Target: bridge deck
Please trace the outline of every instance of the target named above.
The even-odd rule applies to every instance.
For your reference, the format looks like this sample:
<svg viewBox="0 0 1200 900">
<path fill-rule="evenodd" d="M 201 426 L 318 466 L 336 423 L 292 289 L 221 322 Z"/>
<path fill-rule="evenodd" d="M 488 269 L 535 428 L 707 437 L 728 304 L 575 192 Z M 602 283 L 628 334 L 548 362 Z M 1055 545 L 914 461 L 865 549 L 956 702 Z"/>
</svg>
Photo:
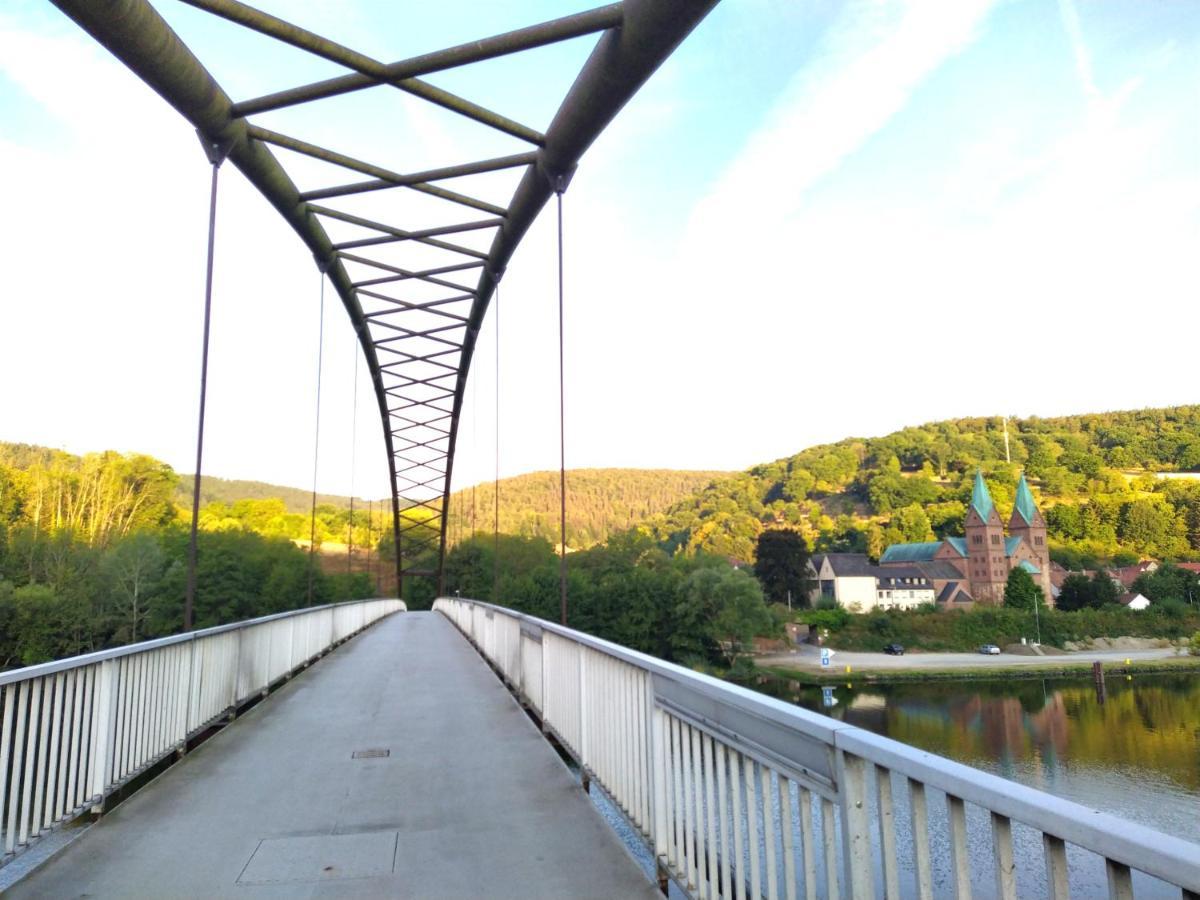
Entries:
<svg viewBox="0 0 1200 900">
<path fill-rule="evenodd" d="M 14 888 L 10 896 L 301 897 L 371 896 L 422 897 L 652 897 L 659 896 L 543 738 L 467 642 L 437 613 L 396 614 L 342 647 L 276 693 L 116 809 L 45 866 Z M 389 749 L 387 758 L 351 758 L 356 751 Z"/>
</svg>

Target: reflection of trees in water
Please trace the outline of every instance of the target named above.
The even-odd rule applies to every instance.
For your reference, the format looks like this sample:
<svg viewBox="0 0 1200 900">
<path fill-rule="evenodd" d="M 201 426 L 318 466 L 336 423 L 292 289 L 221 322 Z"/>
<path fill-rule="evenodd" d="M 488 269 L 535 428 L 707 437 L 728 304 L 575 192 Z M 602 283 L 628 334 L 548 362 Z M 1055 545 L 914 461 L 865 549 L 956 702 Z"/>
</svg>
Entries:
<svg viewBox="0 0 1200 900">
<path fill-rule="evenodd" d="M 929 751 L 964 761 L 992 759 L 1004 768 L 1019 761 L 1037 769 L 1070 766 L 1140 770 L 1167 779 L 1194 792 L 1200 792 L 1200 677 L 1189 675 L 1153 675 L 1127 681 L 1119 676 L 1108 679 L 1106 703 L 1098 703 L 1092 680 L 1055 680 L 1023 679 L 871 685 L 862 689 L 836 685 L 837 707 L 823 708 L 820 690 L 785 682 L 755 685 L 757 689 Z"/>
<path fill-rule="evenodd" d="M 939 754 L 961 759 L 990 758 L 1002 763 L 1023 760 L 1052 767 L 1062 764 L 1112 768 L 1136 768 L 1156 772 L 1192 790 L 1200 789 L 1200 679 L 1184 676 L 1154 676 L 1133 681 L 1109 680 L 1107 702 L 1101 706 L 1091 682 L 1018 682 L 900 685 L 888 687 L 886 724 L 859 722 L 851 709 L 845 719 Z"/>
</svg>

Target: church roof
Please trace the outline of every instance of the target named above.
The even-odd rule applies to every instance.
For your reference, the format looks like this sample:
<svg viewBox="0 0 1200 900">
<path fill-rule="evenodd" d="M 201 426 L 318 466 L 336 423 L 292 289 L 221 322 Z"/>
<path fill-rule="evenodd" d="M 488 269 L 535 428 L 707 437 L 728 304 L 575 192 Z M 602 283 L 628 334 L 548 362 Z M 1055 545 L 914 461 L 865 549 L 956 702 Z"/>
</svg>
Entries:
<svg viewBox="0 0 1200 900">
<path fill-rule="evenodd" d="M 981 470 L 977 470 L 971 500 L 971 508 L 974 508 L 985 522 L 988 520 L 994 508 L 994 504 L 982 475 Z"/>
<path fill-rule="evenodd" d="M 1018 481 L 1014 510 L 1026 523 L 1032 525 L 1037 512 L 1035 502 L 1023 472 Z"/>
<path fill-rule="evenodd" d="M 933 542 L 895 544 L 888 547 L 880 558 L 880 563 L 883 564 L 932 561 L 942 542 Z"/>
<path fill-rule="evenodd" d="M 1022 540 L 1022 536 L 1007 536 L 1005 539 L 1005 555 L 1011 557 Z"/>
<path fill-rule="evenodd" d="M 945 542 L 949 544 L 962 556 L 965 557 L 968 555 L 966 540 L 962 537 L 948 537 Z"/>
<path fill-rule="evenodd" d="M 1038 567 L 1028 560 L 1023 560 L 1018 566 L 1023 569 L 1031 575 L 1041 575 L 1040 570 Z"/>
</svg>

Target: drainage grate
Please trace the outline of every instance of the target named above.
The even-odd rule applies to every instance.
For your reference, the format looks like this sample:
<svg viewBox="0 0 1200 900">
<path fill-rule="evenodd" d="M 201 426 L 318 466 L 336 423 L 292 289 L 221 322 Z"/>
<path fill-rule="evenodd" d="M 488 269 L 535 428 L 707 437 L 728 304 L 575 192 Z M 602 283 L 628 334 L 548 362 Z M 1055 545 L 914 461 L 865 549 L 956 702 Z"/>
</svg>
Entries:
<svg viewBox="0 0 1200 900">
<path fill-rule="evenodd" d="M 385 758 L 390 756 L 390 749 L 366 749 L 353 752 L 352 759 L 377 758 Z"/>
</svg>

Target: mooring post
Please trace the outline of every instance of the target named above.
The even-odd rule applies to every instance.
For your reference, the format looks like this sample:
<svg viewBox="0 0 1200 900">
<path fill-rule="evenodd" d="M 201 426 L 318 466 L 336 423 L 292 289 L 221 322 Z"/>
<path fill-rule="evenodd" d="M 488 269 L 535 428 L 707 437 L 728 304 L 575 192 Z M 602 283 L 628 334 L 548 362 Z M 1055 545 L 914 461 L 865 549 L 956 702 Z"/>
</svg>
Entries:
<svg viewBox="0 0 1200 900">
<path fill-rule="evenodd" d="M 1092 670 L 1097 699 L 1098 703 L 1104 704 L 1106 697 L 1106 693 L 1105 680 L 1101 661 L 1095 661 L 1092 666 Z"/>
</svg>

